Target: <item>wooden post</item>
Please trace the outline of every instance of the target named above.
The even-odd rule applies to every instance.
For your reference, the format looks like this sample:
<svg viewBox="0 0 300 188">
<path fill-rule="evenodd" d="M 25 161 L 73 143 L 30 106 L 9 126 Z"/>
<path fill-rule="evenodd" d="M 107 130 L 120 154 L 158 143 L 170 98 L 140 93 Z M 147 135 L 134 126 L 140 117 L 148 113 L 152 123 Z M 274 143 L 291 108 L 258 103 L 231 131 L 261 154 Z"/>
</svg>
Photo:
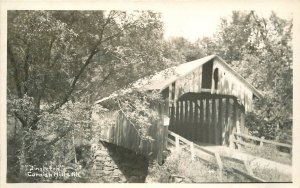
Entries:
<svg viewBox="0 0 300 188">
<path fill-rule="evenodd" d="M 191 157 L 193 161 L 195 156 L 194 148 L 194 144 L 192 141 L 190 144 Z"/>
<path fill-rule="evenodd" d="M 219 153 L 215 152 L 215 155 L 218 166 L 220 171 L 224 170 L 223 169 L 223 164 L 220 157 Z"/>
<path fill-rule="evenodd" d="M 215 152 L 215 155 L 216 159 L 219 169 L 219 178 L 220 182 L 222 179 L 223 165 L 222 160 L 221 162 L 221 158 L 219 154 L 220 153 Z"/>
<path fill-rule="evenodd" d="M 254 174 L 250 166 L 247 161 L 244 160 L 243 162 L 245 167 L 247 171 L 250 175 L 254 176 Z"/>
<path fill-rule="evenodd" d="M 176 146 L 175 144 L 176 148 L 176 151 L 179 151 L 180 150 L 180 146 L 179 139 L 178 135 L 175 136 L 175 140 Z"/>
<path fill-rule="evenodd" d="M 240 143 L 237 143 L 238 150 L 240 150 L 242 146 L 241 145 Z M 242 142 L 242 140 L 240 136 L 237 136 L 237 140 Z"/>
<path fill-rule="evenodd" d="M 234 140 L 234 136 L 232 133 L 229 137 L 229 146 L 231 149 L 235 149 L 235 146 L 233 140 Z"/>
<path fill-rule="evenodd" d="M 263 141 L 260 141 L 260 147 L 264 146 L 263 145 Z M 262 136 L 261 139 L 264 139 L 266 137 Z"/>
</svg>

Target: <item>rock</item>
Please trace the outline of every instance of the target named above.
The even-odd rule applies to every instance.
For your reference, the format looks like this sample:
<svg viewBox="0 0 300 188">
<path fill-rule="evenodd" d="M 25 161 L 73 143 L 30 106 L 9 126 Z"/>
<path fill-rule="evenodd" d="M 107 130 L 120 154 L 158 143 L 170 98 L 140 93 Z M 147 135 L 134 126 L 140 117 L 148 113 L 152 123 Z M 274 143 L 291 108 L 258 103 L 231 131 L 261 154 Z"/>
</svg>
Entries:
<svg viewBox="0 0 300 188">
<path fill-rule="evenodd" d="M 113 171 L 115 169 L 113 167 L 105 166 L 104 166 L 103 170 L 109 171 Z"/>
<path fill-rule="evenodd" d="M 105 164 L 103 165 L 107 166 L 111 166 L 111 162 L 107 161 L 103 163 Z"/>
<path fill-rule="evenodd" d="M 185 183 L 193 183 L 193 182 L 190 178 L 186 178 L 182 181 Z"/>
<path fill-rule="evenodd" d="M 176 175 L 172 175 L 169 177 L 169 181 L 173 183 L 182 183 L 184 179 L 184 177 L 178 176 Z"/>
<path fill-rule="evenodd" d="M 125 176 L 121 176 L 118 178 L 120 178 L 119 182 L 122 183 L 126 183 L 127 182 L 127 178 L 126 180 Z"/>
<path fill-rule="evenodd" d="M 95 151 L 94 155 L 95 157 L 101 155 L 99 156 L 103 155 L 107 155 L 107 152 L 100 150 L 96 150 L 98 151 Z"/>
<path fill-rule="evenodd" d="M 108 170 L 103 170 L 103 173 L 106 175 L 111 174 L 113 172 Z"/>
<path fill-rule="evenodd" d="M 175 177 L 174 180 L 175 183 L 179 183 L 183 182 L 183 178 Z"/>
<path fill-rule="evenodd" d="M 118 169 L 114 169 L 113 174 L 117 176 L 117 175 L 121 175 L 123 173 Z"/>
</svg>

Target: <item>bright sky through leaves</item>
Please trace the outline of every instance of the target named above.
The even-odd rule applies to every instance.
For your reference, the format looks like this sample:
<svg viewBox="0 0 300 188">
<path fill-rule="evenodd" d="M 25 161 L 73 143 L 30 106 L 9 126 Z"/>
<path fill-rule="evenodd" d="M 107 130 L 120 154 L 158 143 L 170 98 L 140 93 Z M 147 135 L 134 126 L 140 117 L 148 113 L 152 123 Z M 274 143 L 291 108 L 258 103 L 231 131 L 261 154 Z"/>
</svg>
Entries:
<svg viewBox="0 0 300 188">
<path fill-rule="evenodd" d="M 230 18 L 232 10 L 221 10 L 215 11 L 211 10 L 203 11 L 203 9 L 198 10 L 196 9 L 186 11 L 184 10 L 173 9 L 169 10 L 162 11 L 162 19 L 164 23 L 165 31 L 165 38 L 181 36 L 193 42 L 199 38 L 201 38 L 205 36 L 210 37 L 216 32 L 220 23 L 220 19 L 225 17 L 226 18 Z M 290 18 L 292 14 L 289 10 L 275 10 L 276 14 L 282 18 Z M 271 11 L 256 11 L 257 14 L 265 17 L 269 17 Z"/>
</svg>

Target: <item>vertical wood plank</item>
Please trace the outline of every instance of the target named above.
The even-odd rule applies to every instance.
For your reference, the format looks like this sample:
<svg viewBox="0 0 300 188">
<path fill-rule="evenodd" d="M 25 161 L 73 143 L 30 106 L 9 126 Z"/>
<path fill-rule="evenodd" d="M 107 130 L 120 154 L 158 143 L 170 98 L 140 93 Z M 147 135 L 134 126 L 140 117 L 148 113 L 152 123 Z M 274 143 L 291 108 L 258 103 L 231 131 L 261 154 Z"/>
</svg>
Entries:
<svg viewBox="0 0 300 188">
<path fill-rule="evenodd" d="M 213 117 L 214 119 L 213 114 L 213 100 L 211 97 L 209 100 L 209 142 L 210 144 L 214 144 L 215 143 L 214 134 L 214 130 Z"/>
<path fill-rule="evenodd" d="M 157 152 L 157 159 L 159 164 L 162 164 L 163 158 L 163 152 L 165 143 L 163 142 L 165 141 L 164 136 L 165 136 L 164 131 L 163 119 L 163 109 L 161 105 L 159 104 L 158 103 L 157 109 L 160 117 L 157 121 L 157 147 L 158 145 Z"/>
<path fill-rule="evenodd" d="M 216 112 L 215 115 L 216 113 L 215 118 L 215 139 L 217 140 L 216 144 L 219 145 L 221 145 L 221 139 L 219 135 L 220 135 L 222 130 L 220 128 L 218 125 L 219 125 L 219 96 L 215 95 L 214 101 L 215 99 L 215 106 L 216 104 L 215 109 Z"/>
<path fill-rule="evenodd" d="M 185 137 L 186 136 L 186 132 L 184 131 L 186 131 L 185 122 L 185 115 L 186 113 L 185 108 L 186 104 L 185 101 L 182 101 L 182 114 L 181 121 L 182 119 L 181 124 L 181 136 Z"/>
<path fill-rule="evenodd" d="M 233 134 L 234 130 L 235 128 L 236 130 L 237 116 L 237 107 L 236 103 L 237 103 L 236 99 L 234 99 L 233 106 L 233 116 L 232 120 L 233 118 L 232 126 L 230 130 L 230 135 Z"/>
<path fill-rule="evenodd" d="M 241 113 L 239 107 L 239 105 L 236 99 L 235 101 L 236 117 L 236 125 L 235 129 L 236 127 L 236 132 L 239 133 L 240 133 L 240 122 L 241 118 L 239 117 L 241 117 Z M 236 138 L 240 141 L 241 141 L 241 137 L 239 136 Z M 237 144 L 239 150 L 240 148 L 241 150 L 241 145 L 239 144 Z"/>
<path fill-rule="evenodd" d="M 211 131 L 212 142 L 210 143 L 217 144 L 218 142 L 218 141 L 216 137 L 217 130 L 216 129 L 216 104 L 215 99 L 216 98 L 212 97 L 212 109 L 211 120 L 212 118 L 211 125 L 211 130 L 212 132 Z"/>
<path fill-rule="evenodd" d="M 241 133 L 245 133 L 245 114 L 242 110 L 241 113 L 241 124 L 240 122 Z"/>
<path fill-rule="evenodd" d="M 232 129 L 233 123 L 233 117 L 232 117 L 234 113 L 233 112 L 233 105 L 234 103 L 232 98 L 230 98 L 228 102 L 228 113 L 227 128 L 225 134 L 226 132 L 225 137 L 226 145 L 229 145 L 229 137 L 231 133 L 230 130 Z"/>
<path fill-rule="evenodd" d="M 189 101 L 185 100 L 184 103 L 185 101 L 184 112 L 185 110 L 184 117 L 184 134 L 185 132 L 184 136 L 185 138 L 190 139 L 189 131 L 190 127 L 189 120 L 188 114 L 189 115 L 188 109 L 189 111 Z"/>
<path fill-rule="evenodd" d="M 168 126 L 169 130 L 173 131 L 174 127 L 174 110 L 173 109 L 175 108 L 171 107 L 169 109 L 169 115 L 170 119 L 169 128 Z"/>
<path fill-rule="evenodd" d="M 228 96 L 226 99 L 226 106 L 225 115 L 226 119 L 225 117 L 224 130 L 224 135 L 223 140 L 224 138 L 224 144 L 228 144 L 227 138 L 229 135 L 229 126 L 230 126 L 232 125 L 229 125 L 230 119 L 231 118 L 230 115 L 230 99 Z"/>
<path fill-rule="evenodd" d="M 199 128 L 198 123 L 198 110 L 199 112 L 198 102 L 196 98 L 194 101 L 194 130 L 195 128 L 194 133 L 194 139 L 195 141 L 199 141 L 199 137 L 198 134 L 200 126 Z"/>
<path fill-rule="evenodd" d="M 174 132 L 177 134 L 179 134 L 179 117 L 180 109 L 179 111 L 180 107 L 180 104 L 177 100 L 176 104 L 176 108 L 175 111 L 176 109 L 175 116 L 176 114 L 175 118 L 175 122 L 174 123 L 175 127 Z"/>
<path fill-rule="evenodd" d="M 224 131 L 223 126 L 223 122 L 222 124 L 223 120 L 223 98 L 219 98 L 219 114 L 218 119 L 219 117 L 218 123 L 219 135 L 218 135 L 220 139 L 220 143 L 218 144 L 224 145 L 224 141 L 223 136 L 222 137 Z"/>
<path fill-rule="evenodd" d="M 190 104 L 189 114 L 190 130 L 190 137 L 192 141 L 195 141 L 195 137 L 194 134 L 196 130 L 195 131 L 194 122 L 194 103 L 193 99 L 190 99 L 190 103 L 189 106 Z"/>
<path fill-rule="evenodd" d="M 205 132 L 204 117 L 204 113 L 205 109 L 204 107 L 203 98 L 200 98 L 200 116 L 199 127 L 200 127 L 199 131 L 200 129 L 199 134 L 199 140 L 200 142 L 204 142 L 205 140 Z"/>
<path fill-rule="evenodd" d="M 184 123 L 183 119 L 184 111 L 183 101 L 180 101 L 180 118 L 179 123 L 180 121 L 179 125 L 180 123 L 179 134 L 179 135 L 183 135 L 184 127 Z"/>
<path fill-rule="evenodd" d="M 117 134 L 117 145 L 121 144 L 120 143 L 121 134 L 120 133 L 120 127 L 123 123 L 123 115 L 120 111 L 119 115 L 120 113 L 119 125 L 118 123 Z"/>
<path fill-rule="evenodd" d="M 118 145 L 119 143 L 120 136 L 119 129 L 121 123 L 122 125 L 122 114 L 123 113 L 119 112 L 119 120 L 117 126 L 116 124 L 117 129 L 116 134 L 116 140 L 115 144 Z"/>
<path fill-rule="evenodd" d="M 191 127 L 190 132 L 192 142 L 193 141 L 195 141 L 195 134 L 194 134 L 196 131 L 194 124 L 194 103 L 193 99 L 190 100 L 190 104 L 189 117 L 191 126 L 189 127 Z"/>
<path fill-rule="evenodd" d="M 210 136 L 210 103 L 208 98 L 206 98 L 206 118 L 205 116 L 206 122 L 205 128 L 206 136 L 206 143 L 209 143 L 211 139 Z"/>
</svg>

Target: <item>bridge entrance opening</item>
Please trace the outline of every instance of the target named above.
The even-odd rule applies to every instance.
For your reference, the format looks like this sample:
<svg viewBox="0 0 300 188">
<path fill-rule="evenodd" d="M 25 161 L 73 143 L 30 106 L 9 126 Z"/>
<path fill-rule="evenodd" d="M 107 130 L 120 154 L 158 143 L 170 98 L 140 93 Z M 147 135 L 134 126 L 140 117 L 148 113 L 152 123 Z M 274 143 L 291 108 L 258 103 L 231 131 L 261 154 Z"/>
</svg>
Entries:
<svg viewBox="0 0 300 188">
<path fill-rule="evenodd" d="M 170 122 L 169 130 L 170 130 L 194 142 L 212 145 L 229 145 L 229 135 L 233 133 L 237 126 L 244 126 L 244 107 L 238 103 L 237 99 L 233 96 L 213 94 L 207 93 L 187 93 L 182 96 L 176 103 L 175 107 L 171 107 Z"/>
</svg>

